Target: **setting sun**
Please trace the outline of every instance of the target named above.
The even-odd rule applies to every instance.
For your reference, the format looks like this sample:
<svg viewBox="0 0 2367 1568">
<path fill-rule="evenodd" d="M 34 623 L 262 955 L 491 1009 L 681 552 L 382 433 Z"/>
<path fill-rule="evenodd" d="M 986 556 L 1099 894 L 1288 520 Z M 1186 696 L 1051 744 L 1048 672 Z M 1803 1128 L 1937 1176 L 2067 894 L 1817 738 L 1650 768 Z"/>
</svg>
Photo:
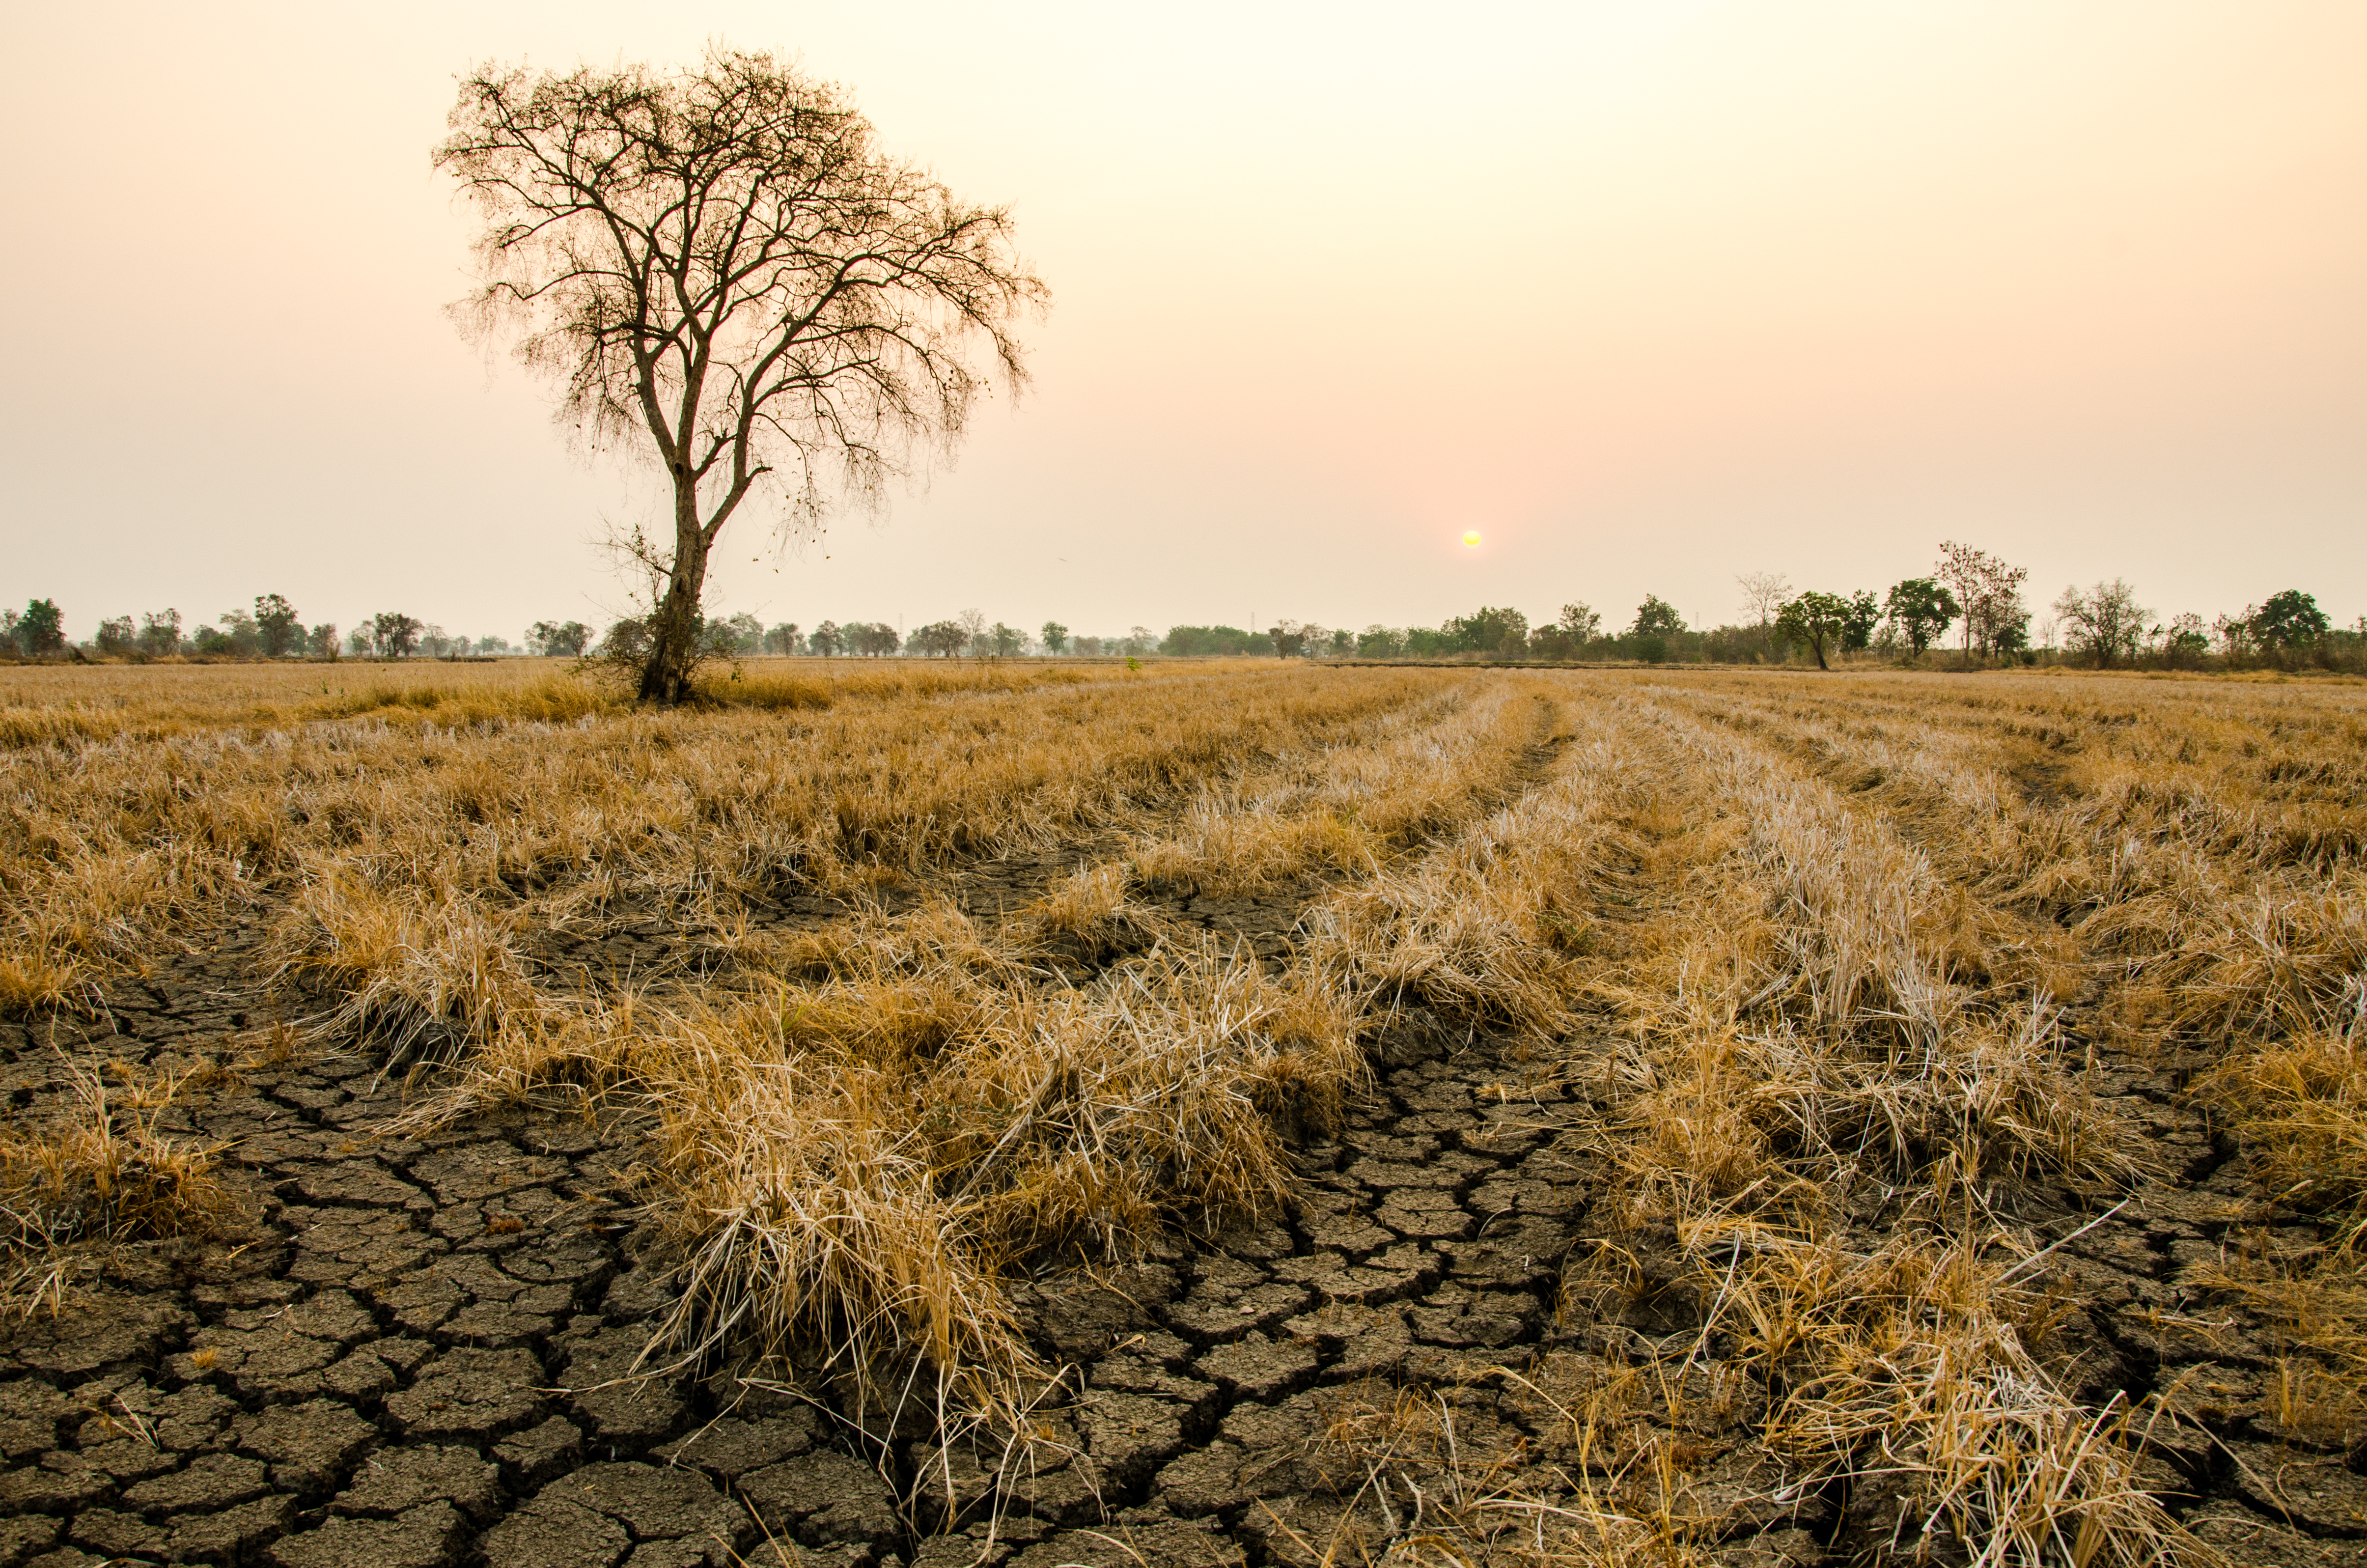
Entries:
<svg viewBox="0 0 2367 1568">
<path fill-rule="evenodd" d="M 1475 528 L 1464 532 L 1461 538 L 1462 544 L 1467 548 L 1476 548 L 1481 543 L 1481 533 Z"/>
</svg>

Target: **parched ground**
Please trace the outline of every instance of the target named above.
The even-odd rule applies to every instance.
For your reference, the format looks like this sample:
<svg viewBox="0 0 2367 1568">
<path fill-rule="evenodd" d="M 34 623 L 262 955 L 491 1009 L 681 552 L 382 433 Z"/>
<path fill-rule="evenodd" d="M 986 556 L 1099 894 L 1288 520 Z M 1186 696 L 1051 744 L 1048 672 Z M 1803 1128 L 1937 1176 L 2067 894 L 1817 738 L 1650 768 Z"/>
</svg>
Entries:
<svg viewBox="0 0 2367 1568">
<path fill-rule="evenodd" d="M 359 1056 L 257 1056 L 261 1000 L 241 997 L 238 953 L 118 1000 L 96 1028 L 44 1020 L 0 1034 L 9 1102 L 20 1115 L 57 1094 L 68 1056 L 145 1067 L 212 1056 L 243 1063 L 164 1112 L 164 1131 L 225 1143 L 245 1216 L 216 1237 L 117 1249 L 58 1314 L 11 1326 L 0 1345 L 0 1563 L 260 1562 L 310 1568 L 444 1563 L 663 1565 L 747 1562 L 1206 1564 L 1363 1560 L 1452 1496 L 1562 1499 L 1591 1484 L 1632 1510 L 1659 1510 L 1737 1568 L 1846 1562 L 1889 1527 L 1879 1512 L 1829 1489 L 1792 1494 L 1759 1436 L 1765 1401 L 1694 1352 L 1686 1307 L 1659 1293 L 1651 1236 L 1619 1237 L 1638 1270 L 1625 1290 L 1559 1301 L 1564 1266 L 1603 1240 L 1590 1218 L 1606 1179 L 1559 1136 L 1586 1108 L 1590 1059 L 1516 1060 L 1500 1042 L 1410 1014 L 1383 1039 L 1378 1083 L 1339 1142 L 1304 1149 L 1304 1199 L 1285 1226 L 1170 1247 L 1113 1270 L 1021 1281 L 1018 1302 L 1048 1364 L 1070 1369 L 1042 1404 L 1033 1465 L 929 1449 L 924 1430 L 846 1419 L 783 1388 L 628 1376 L 669 1290 L 651 1230 L 632 1208 L 633 1124 L 524 1110 L 407 1138 L 381 1133 L 406 1101 Z M 2230 1244 L 2306 1250 L 2326 1242 L 2313 1226 L 2245 1227 L 2259 1199 L 2233 1147 L 2180 1098 L 2174 1064 L 2110 1067 L 2099 1086 L 2183 1168 L 2053 1255 L 2064 1312 L 2052 1346 L 2087 1403 L 2158 1392 L 2187 1419 L 2155 1421 L 2146 1476 L 2191 1526 L 2241 1563 L 2367 1562 L 2367 1482 L 2304 1427 L 2279 1421 L 2272 1348 L 2237 1310 L 2195 1305 L 2176 1278 Z M 2052 1225 L 2067 1235 L 2094 1217 L 2067 1210 Z"/>
<path fill-rule="evenodd" d="M 730 1563 L 1128 1565 L 1360 1562 L 1447 1539 L 1472 1561 L 1533 1562 L 1546 1521 L 1608 1520 L 1581 1561 L 1819 1567 L 1875 1559 L 1905 1524 L 1895 1494 L 1802 1482 L 1797 1454 L 1770 1444 L 1768 1391 L 1729 1361 L 1671 1233 L 1625 1228 L 1618 1177 L 1593 1134 L 1617 1115 L 1607 1040 L 1583 1030 L 1535 1053 L 1414 1008 L 1376 1037 L 1376 1082 L 1336 1142 L 1302 1146 L 1299 1199 L 1283 1224 L 1211 1238 L 1179 1234 L 1121 1265 L 1014 1281 L 1020 1315 L 1057 1381 L 1042 1393 L 1024 1455 L 971 1445 L 940 1451 L 927 1425 L 842 1407 L 826 1386 L 632 1375 L 669 1295 L 668 1258 L 634 1177 L 645 1134 L 627 1101 L 600 1115 L 522 1108 L 411 1135 L 390 1131 L 434 1084 L 384 1081 L 359 1041 L 275 1046 L 297 1002 L 256 990 L 250 935 L 111 993 L 106 1017 L 0 1024 L 0 1092 L 28 1126 L 69 1095 L 78 1067 L 126 1090 L 198 1066 L 156 1121 L 165 1136 L 219 1145 L 237 1211 L 214 1234 L 90 1252 L 57 1311 L 0 1324 L 0 1565 L 198 1562 L 357 1568 Z M 2201 1054 L 2121 1055 L 2077 1005 L 2063 1018 L 2066 1051 L 2090 1059 L 2086 1087 L 2141 1138 L 2164 1175 L 2110 1198 L 2036 1187 L 1983 1196 L 2044 1246 L 2035 1348 L 2063 1388 L 2092 1411 L 2127 1411 L 2146 1487 L 2237 1564 L 2367 1563 L 2367 1452 L 2323 1415 L 2268 1318 L 2240 1296 L 2199 1283 L 2227 1259 L 2267 1256 L 2298 1267 L 2330 1244 L 2328 1229 L 2275 1208 L 2244 1150 L 2186 1095 Z M 552 974 L 699 983 L 718 954 L 654 919 L 546 941 L 533 955 Z M 1158 898 L 1161 917 L 1238 939 L 1275 970 L 1289 960 L 1307 888 L 1254 899 Z M 979 865 L 936 887 L 979 915 L 1020 907 L 1107 845 Z M 1842 1246 L 1872 1253 L 1895 1231 L 1905 1199 L 1874 1184 L 1849 1196 Z M 848 911 L 817 897 L 770 909 L 773 926 L 828 926 Z"/>
</svg>

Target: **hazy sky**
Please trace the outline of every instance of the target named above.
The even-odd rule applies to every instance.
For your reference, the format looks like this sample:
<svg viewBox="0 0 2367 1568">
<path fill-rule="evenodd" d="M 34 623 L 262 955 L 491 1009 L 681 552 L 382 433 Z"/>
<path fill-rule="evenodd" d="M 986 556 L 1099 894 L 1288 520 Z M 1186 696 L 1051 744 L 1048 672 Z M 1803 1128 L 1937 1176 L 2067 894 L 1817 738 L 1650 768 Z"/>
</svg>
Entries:
<svg viewBox="0 0 2367 1568">
<path fill-rule="evenodd" d="M 1565 4 L 1548 6 L 478 4 L 11 6 L 0 25 L 1 253 L 13 344 L 0 429 L 0 600 L 55 597 L 80 637 L 103 615 L 176 606 L 194 619 L 277 590 L 313 620 L 398 608 L 454 631 L 515 635 L 532 619 L 599 619 L 626 601 L 590 540 L 651 509 L 648 480 L 570 455 L 541 383 L 462 343 L 440 309 L 463 291 L 470 219 L 429 163 L 460 72 L 475 62 L 688 61 L 708 39 L 783 51 L 849 88 L 893 150 L 930 165 L 961 195 L 1015 207 L 1023 248 L 1055 291 L 1025 401 L 984 411 L 956 468 L 801 552 L 779 555 L 756 515 L 728 533 L 710 602 L 776 619 L 991 618 L 1102 631 L 1203 620 L 1425 623 L 1489 602 L 1543 615 L 1581 597 L 1623 623 L 1648 590 L 1696 620 L 1735 617 L 1740 571 L 1844 591 L 1922 573 L 1949 536 L 2030 565 L 2034 604 L 2069 582 L 2124 574 L 2152 608 L 2213 613 L 2298 585 L 2347 623 L 2367 596 L 2367 4 L 2138 3 Z"/>
</svg>

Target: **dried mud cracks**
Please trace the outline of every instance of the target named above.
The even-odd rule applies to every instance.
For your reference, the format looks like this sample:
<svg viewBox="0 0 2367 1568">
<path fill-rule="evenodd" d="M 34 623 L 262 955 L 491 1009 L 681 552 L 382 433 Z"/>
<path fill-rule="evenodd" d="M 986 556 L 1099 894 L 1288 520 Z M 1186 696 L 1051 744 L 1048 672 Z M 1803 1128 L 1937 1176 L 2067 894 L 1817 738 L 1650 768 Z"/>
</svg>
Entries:
<svg viewBox="0 0 2367 1568">
<path fill-rule="evenodd" d="M 1151 1256 L 1107 1273 L 1021 1282 L 1018 1302 L 1048 1364 L 1074 1369 L 1041 1413 L 1052 1459 L 995 1481 L 973 1454 L 935 1455 L 917 1430 L 868 1432 L 780 1392 L 624 1379 L 667 1296 L 620 1179 L 639 1142 L 633 1128 L 523 1113 L 402 1141 L 377 1133 L 402 1100 L 351 1058 L 260 1068 L 171 1112 L 183 1134 L 232 1141 L 255 1209 L 245 1234 L 127 1253 L 61 1317 L 11 1328 L 0 1345 L 0 1565 L 195 1561 L 346 1568 L 454 1563 L 661 1568 L 725 1562 L 1222 1564 L 1316 1560 L 1330 1544 L 1399 1533 L 1442 1489 L 1544 1466 L 1635 1474 L 1637 1454 L 1667 1454 L 1682 1485 L 1659 1499 L 1735 1568 L 1849 1561 L 1885 1527 L 1831 1494 L 1792 1494 L 1756 1435 L 1764 1408 L 1693 1357 L 1647 1287 L 1610 1312 L 1555 1313 L 1560 1274 L 1603 1180 L 1557 1149 L 1567 1077 L 1414 1015 L 1384 1040 L 1380 1085 L 1338 1144 L 1306 1149 L 1304 1200 L 1284 1226 Z M 2198 1531 L 2241 1563 L 2363 1562 L 2361 1478 L 2259 1426 L 2259 1366 L 2181 1350 L 2159 1325 L 2182 1309 L 2170 1279 L 2191 1253 L 2215 1248 L 2237 1179 L 2166 1080 L 2129 1073 L 2111 1086 L 2196 1185 L 2151 1192 L 2064 1250 L 2070 1340 L 2090 1401 L 2162 1385 L 2182 1369 L 2203 1422 L 2148 1460 Z M 1667 1347 L 1682 1398 L 1618 1427 L 1623 1452 L 1579 1454 L 1567 1413 Z M 243 1016 L 168 1011 L 162 997 L 85 1044 L 129 1062 L 232 1032 Z M 7 1089 L 19 1112 L 56 1093 L 59 1056 L 20 1028 L 4 1037 Z"/>
</svg>

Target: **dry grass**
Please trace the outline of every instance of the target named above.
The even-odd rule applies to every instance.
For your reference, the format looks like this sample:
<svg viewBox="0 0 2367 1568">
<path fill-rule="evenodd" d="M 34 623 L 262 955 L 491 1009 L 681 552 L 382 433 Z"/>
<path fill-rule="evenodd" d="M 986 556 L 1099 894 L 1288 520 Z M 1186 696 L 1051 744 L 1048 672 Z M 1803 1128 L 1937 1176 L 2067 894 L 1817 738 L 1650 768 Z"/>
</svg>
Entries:
<svg viewBox="0 0 2367 1568">
<path fill-rule="evenodd" d="M 922 1397 L 939 1419 L 1014 1424 L 1041 1373 L 1015 1330 L 998 1279 L 1009 1266 L 1053 1253 L 1104 1257 L 1178 1218 L 1203 1225 L 1274 1213 L 1289 1186 L 1281 1129 L 1329 1126 L 1361 1065 L 1350 1017 L 1327 995 L 1279 983 L 1200 937 L 1172 934 L 1084 987 L 1048 986 L 1026 965 L 1026 950 L 941 905 L 781 949 L 783 967 L 799 974 L 729 1006 L 641 1018 L 629 1067 L 662 1122 L 658 1178 L 685 1248 L 685 1291 L 654 1353 L 694 1359 L 818 1352 L 821 1374 L 848 1381 L 874 1408 Z"/>
<path fill-rule="evenodd" d="M 2021 1257 L 1989 1211 L 1999 1186 L 2044 1179 L 2104 1192 L 2140 1175 L 2142 1158 L 2063 1063 L 2046 996 L 1994 986 L 1988 923 L 1966 916 L 1965 892 L 1880 814 L 1731 722 L 1713 729 L 1685 716 L 1682 694 L 1654 692 L 1621 747 L 1658 785 L 1622 811 L 1605 893 L 1636 909 L 1637 919 L 1606 926 L 1592 990 L 1615 1007 L 1627 1037 L 1603 1062 L 1613 1111 L 1585 1141 L 1625 1173 L 1619 1207 L 1629 1227 L 1673 1226 L 1682 1290 L 1701 1314 L 1700 1345 L 1731 1335 L 1725 1365 L 1750 1368 L 1776 1397 L 1770 1441 L 1809 1475 L 1898 1499 L 1888 1551 L 1966 1551 L 1980 1562 L 2206 1560 L 2139 1486 L 2120 1437 L 2121 1413 L 2084 1411 L 2052 1385 L 2023 1343 L 2027 1301 L 2006 1290 Z M 1890 1240 L 1861 1256 L 1842 1244 L 1859 1193 L 1889 1193 Z"/>
<path fill-rule="evenodd" d="M 1153 1232 L 1270 1214 L 1288 1199 L 1290 1142 L 1336 1126 L 1373 1033 L 1410 1007 L 1553 1054 L 1596 1105 L 1572 1148 L 1617 1177 L 1569 1283 L 1571 1312 L 1653 1288 L 1692 1314 L 1689 1344 L 1566 1412 L 1571 1454 L 1492 1447 L 1432 1395 L 1342 1404 L 1331 1458 L 1387 1453 L 1411 1481 L 1351 1477 L 1333 1561 L 1686 1563 L 1708 1553 L 1721 1526 L 1687 1470 L 1686 1408 L 1752 1392 L 1791 1485 L 1844 1484 L 1886 1521 L 1874 1555 L 1985 1562 L 2209 1562 L 2138 1483 L 2125 1409 L 2080 1407 L 2037 1354 L 2049 1322 L 2017 1195 L 2104 1204 L 2159 1175 L 2090 1084 L 2090 1052 L 2187 1063 L 2281 1197 L 2348 1227 L 2322 1256 L 2245 1252 L 2191 1278 L 2278 1324 L 2289 1427 L 2367 1389 L 2367 1302 L 2353 1247 L 2367 1203 L 2367 1083 L 2358 1067 L 2367 963 L 2367 689 L 2060 677 L 1833 677 L 1158 667 L 1141 672 L 798 664 L 722 674 L 695 711 L 644 713 L 549 671 L 28 671 L 0 688 L 1 1007 L 67 1006 L 234 916 L 273 926 L 263 969 L 317 997 L 312 1029 L 437 1071 L 418 1119 L 557 1092 L 634 1100 L 655 1119 L 651 1192 L 683 1251 L 685 1292 L 653 1356 L 713 1364 L 786 1357 L 867 1415 L 925 1406 L 951 1438 L 981 1421 L 1014 1434 L 1045 1385 L 1000 1283 L 1014 1267 L 1113 1257 Z M 107 1105 L 114 1199 L 26 1201 L 70 1228 L 202 1222 L 202 1168 L 176 1210 L 168 1146 Z M 1293 956 L 1265 962 L 1174 920 L 1161 901 L 1193 892 L 1303 901 Z M 991 920 L 938 896 L 961 867 L 1057 850 L 1076 868 Z M 675 938 L 665 960 L 614 974 L 551 954 L 639 922 Z M 821 893 L 865 909 L 820 929 L 784 928 L 776 901 Z M 48 1165 L 9 1152 L 11 1192 L 51 1191 Z"/>
<path fill-rule="evenodd" d="M 74 1249 L 85 1244 L 142 1241 L 208 1233 L 229 1215 L 232 1205 L 214 1173 L 218 1150 L 168 1137 L 158 1123 L 191 1074 L 141 1084 L 127 1068 L 66 1062 L 62 1069 L 70 1095 L 40 1122 L 0 1133 L 0 1312 L 15 1315 L 61 1309 Z"/>
</svg>

